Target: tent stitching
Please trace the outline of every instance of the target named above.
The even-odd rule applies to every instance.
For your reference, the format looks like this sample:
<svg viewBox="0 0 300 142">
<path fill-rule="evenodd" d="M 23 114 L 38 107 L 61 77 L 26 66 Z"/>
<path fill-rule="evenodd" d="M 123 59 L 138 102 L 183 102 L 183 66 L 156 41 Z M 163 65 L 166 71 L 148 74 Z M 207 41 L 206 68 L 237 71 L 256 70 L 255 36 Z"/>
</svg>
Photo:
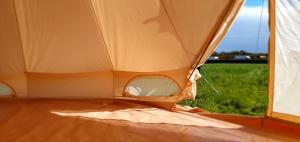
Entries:
<svg viewBox="0 0 300 142">
<path fill-rule="evenodd" d="M 21 34 L 19 23 L 19 22 L 18 18 L 15 4 L 15 0 L 12 0 L 13 4 L 14 14 L 16 22 L 18 32 L 19 36 L 20 44 L 22 51 L 23 60 L 25 68 L 25 71 L 29 70 L 27 69 L 27 65 L 25 60 L 25 56 L 23 48 L 23 44 Z"/>
<path fill-rule="evenodd" d="M 176 102 L 173 102 L 176 104 L 181 95 L 184 93 L 185 87 L 186 89 L 189 85 L 189 81 L 192 76 L 193 72 L 197 69 L 197 65 L 201 60 L 201 59 L 206 51 L 211 42 L 221 25 L 225 19 L 224 18 L 229 14 L 230 10 L 234 4 L 233 0 L 231 0 L 227 5 L 225 9 L 223 14 L 219 17 L 217 23 L 212 30 L 206 41 L 205 45 L 203 46 L 207 48 L 201 48 L 200 52 L 197 55 L 191 65 L 191 71 L 187 78 L 187 80 L 185 84 L 185 86 L 180 94 L 177 98 Z"/>
<path fill-rule="evenodd" d="M 23 45 L 22 37 L 20 28 L 19 24 L 19 20 L 18 19 L 16 7 L 15 2 L 15 0 L 12 0 L 13 4 L 14 14 L 16 22 L 18 33 L 19 34 L 20 46 L 21 47 L 23 60 L 25 72 L 24 72 L 26 80 L 26 96 L 28 96 L 29 92 L 28 85 L 28 81 L 26 72 L 28 71 L 27 65 L 26 61 L 25 56 Z"/>
<path fill-rule="evenodd" d="M 204 59 L 206 60 L 203 60 L 203 58 L 202 57 L 197 65 L 200 66 L 204 64 L 204 63 L 200 61 L 205 61 L 206 61 L 208 57 L 213 53 L 214 50 L 210 50 L 208 50 L 212 48 L 210 47 L 213 47 L 213 49 L 218 46 L 226 34 L 228 30 L 232 25 L 232 22 L 235 21 L 233 20 L 237 18 L 237 16 L 235 16 L 230 20 L 228 20 L 230 21 L 226 23 L 230 23 L 226 28 L 226 25 L 224 31 L 219 34 L 219 37 L 217 36 L 213 38 L 211 42 L 208 46 L 208 49 L 204 52 L 202 56 L 206 55 L 207 52 L 209 56 L 204 56 L 206 57 Z M 235 11 L 235 15 L 236 15 L 241 11 L 237 11 L 236 13 Z M 213 43 L 218 43 L 215 45 L 213 45 Z M 218 39 L 222 39 L 220 40 L 218 42 Z M 242 4 L 241 2 L 240 7 Z M 230 19 L 229 16 L 228 19 Z M 218 29 L 217 31 L 219 31 Z M 218 32 L 217 33 L 218 35 Z"/>
<path fill-rule="evenodd" d="M 186 50 L 186 48 L 185 48 L 183 43 L 175 27 L 175 25 L 173 21 L 171 19 L 162 1 L 160 1 L 160 3 L 164 12 L 166 13 L 167 18 L 169 21 L 176 35 L 180 42 L 181 46 L 185 52 L 187 57 L 190 62 L 192 62 L 192 61 L 189 57 L 188 55 L 190 54 L 194 56 L 195 55 Z"/>
<path fill-rule="evenodd" d="M 112 70 L 114 70 L 114 65 L 113 65 L 111 57 L 109 53 L 105 39 L 103 35 L 103 32 L 102 32 L 100 24 L 99 24 L 95 9 L 93 5 L 91 0 L 89 0 L 90 5 L 92 12 L 93 10 L 92 14 L 93 12 L 93 17 L 95 18 L 96 22 L 96 24 L 98 28 L 97 28 L 102 40 L 103 40 L 106 51 L 110 60 L 111 66 L 112 66 Z"/>
</svg>

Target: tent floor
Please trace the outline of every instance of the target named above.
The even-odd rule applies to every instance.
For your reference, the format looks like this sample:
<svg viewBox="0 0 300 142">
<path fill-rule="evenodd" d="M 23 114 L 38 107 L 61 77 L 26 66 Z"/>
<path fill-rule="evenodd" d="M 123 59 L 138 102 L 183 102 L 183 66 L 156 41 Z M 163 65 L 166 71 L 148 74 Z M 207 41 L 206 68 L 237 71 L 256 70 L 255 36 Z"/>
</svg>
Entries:
<svg viewBox="0 0 300 142">
<path fill-rule="evenodd" d="M 41 142 L 56 142 L 61 141 L 65 142 L 86 141 L 136 141 L 140 142 L 155 141 L 171 142 L 178 141 L 223 141 L 260 141 L 300 141 L 300 139 L 286 134 L 278 133 L 274 133 L 260 129 L 255 129 L 199 115 L 182 112 L 172 112 L 149 106 L 116 100 L 23 100 L 7 101 L 0 100 L 0 141 Z"/>
</svg>

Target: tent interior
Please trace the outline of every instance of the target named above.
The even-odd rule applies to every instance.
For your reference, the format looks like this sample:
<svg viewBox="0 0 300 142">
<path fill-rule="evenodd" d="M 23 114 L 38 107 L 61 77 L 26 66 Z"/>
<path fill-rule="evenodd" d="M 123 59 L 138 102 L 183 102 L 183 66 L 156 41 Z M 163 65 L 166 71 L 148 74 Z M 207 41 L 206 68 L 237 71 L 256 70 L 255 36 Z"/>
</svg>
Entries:
<svg viewBox="0 0 300 142">
<path fill-rule="evenodd" d="M 300 69 L 299 54 L 300 45 L 299 41 L 300 33 L 299 18 L 300 2 L 296 0 L 269 0 L 269 25 L 270 29 L 269 52 L 269 104 L 268 111 L 265 117 L 253 117 L 206 113 L 176 105 L 178 101 L 187 98 L 194 98 L 196 94 L 196 80 L 201 78 L 197 68 L 206 62 L 208 58 L 224 37 L 244 4 L 244 0 L 138 0 L 0 0 L 0 9 L 0 137 L 1 141 L 118 141 L 300 141 L 300 119 L 299 94 L 300 75 L 296 73 Z"/>
</svg>

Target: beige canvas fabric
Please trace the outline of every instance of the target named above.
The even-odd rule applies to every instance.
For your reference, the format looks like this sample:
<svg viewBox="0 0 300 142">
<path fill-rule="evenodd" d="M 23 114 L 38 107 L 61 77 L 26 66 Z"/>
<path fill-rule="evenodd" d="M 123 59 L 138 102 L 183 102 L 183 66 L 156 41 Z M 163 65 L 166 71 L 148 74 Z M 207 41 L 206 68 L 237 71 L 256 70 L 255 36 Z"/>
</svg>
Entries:
<svg viewBox="0 0 300 142">
<path fill-rule="evenodd" d="M 122 96 L 125 88 L 128 83 L 133 79 L 136 77 L 149 76 L 162 76 L 167 77 L 173 80 L 179 87 L 181 90 L 184 86 L 187 78 L 188 70 L 190 69 L 186 68 L 184 69 L 176 70 L 172 70 L 160 72 L 143 73 L 141 72 L 115 72 L 114 75 L 114 95 L 117 96 Z"/>
<path fill-rule="evenodd" d="M 25 69 L 23 54 L 20 39 L 17 23 L 14 10 L 14 6 L 13 1 L 3 0 L 4 1 L 0 1 L 0 10 L 1 8 L 0 17 L 1 17 L 0 24 L 0 30 L 1 28 L 0 37 L 0 76 L 11 76 L 22 73 L 26 70 Z"/>
<path fill-rule="evenodd" d="M 214 29 L 215 25 L 219 22 L 222 15 L 226 10 L 226 8 L 230 5 L 232 1 L 228 0 L 221 0 L 223 1 L 215 0 L 205 0 L 207 1 L 195 0 L 186 1 L 178 0 L 165 0 L 161 2 L 165 9 L 176 32 L 178 37 L 182 43 L 182 45 L 186 52 L 189 56 L 191 60 L 194 60 L 195 58 L 202 49 L 207 47 L 203 47 L 207 41 L 209 35 Z M 237 3 L 241 4 L 238 1 Z"/>
<path fill-rule="evenodd" d="M 26 97 L 33 98 L 90 98 L 113 98 L 113 73 L 110 71 L 102 72 L 78 73 L 80 74 L 50 74 L 32 73 L 28 74 L 28 96 Z"/>
<path fill-rule="evenodd" d="M 0 3 L 0 40 L 0 82 L 4 82 L 13 88 L 18 96 L 26 97 L 27 93 L 27 82 L 26 76 L 24 73 L 26 70 L 24 62 L 23 52 L 18 29 L 18 25 L 16 19 L 14 8 L 14 2 L 11 0 L 1 0 Z"/>
<path fill-rule="evenodd" d="M 136 75 L 155 74 L 169 77 L 179 84 L 181 96 L 187 86 L 189 75 L 201 52 L 205 50 L 217 31 L 224 34 L 227 30 L 219 30 L 223 25 L 228 25 L 228 21 L 232 21 L 240 7 L 234 6 L 243 4 L 243 0 L 212 0 L 208 1 L 194 0 L 189 1 L 173 0 L 83 0 L 5 0 L 1 0 L 1 7 L 0 28 L 1 32 L 0 43 L 0 81 L 12 86 L 18 97 L 41 98 L 111 98 L 115 96 L 122 96 L 126 83 Z M 232 17 L 226 17 L 227 13 L 232 13 Z M 217 44 L 209 47 L 212 51 Z"/>
<path fill-rule="evenodd" d="M 210 42 L 207 48 L 201 56 L 201 58 L 198 64 L 199 65 L 201 65 L 205 63 L 209 57 L 213 52 L 218 45 L 219 45 L 234 21 L 234 20 L 237 16 L 235 15 L 237 15 L 242 4 L 243 3 L 232 3 L 232 5 L 233 6 L 229 7 L 228 12 L 224 14 L 224 20 L 221 24 L 219 28 L 217 30 L 214 36 Z"/>
<path fill-rule="evenodd" d="M 189 60 L 173 27 L 162 5 L 159 0 L 121 0 L 123 1 L 115 0 L 92 0 L 100 27 L 110 54 L 115 70 L 120 71 L 140 71 L 144 72 L 180 69 L 189 66 Z"/>
<path fill-rule="evenodd" d="M 112 68 L 109 57 L 106 51 L 104 43 L 98 30 L 97 29 L 97 23 L 93 15 L 93 13 L 88 0 L 42 0 L 44 1 L 36 0 L 31 0 L 27 1 L 19 0 L 15 0 L 16 13 L 20 31 L 25 59 L 28 72 L 53 73 L 64 73 L 85 72 L 89 72 L 103 70 L 111 70 Z"/>
</svg>

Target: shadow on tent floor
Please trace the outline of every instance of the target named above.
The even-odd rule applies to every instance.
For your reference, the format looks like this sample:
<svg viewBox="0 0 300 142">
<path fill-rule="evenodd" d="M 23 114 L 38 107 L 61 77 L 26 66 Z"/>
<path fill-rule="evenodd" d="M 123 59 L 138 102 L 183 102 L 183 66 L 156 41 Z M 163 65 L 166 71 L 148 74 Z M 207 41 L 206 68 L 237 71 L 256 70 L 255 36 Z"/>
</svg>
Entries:
<svg viewBox="0 0 300 142">
<path fill-rule="evenodd" d="M 129 102 L 108 100 L 32 100 L 28 101 L 24 100 L 17 100 L 15 101 L 0 101 L 0 141 L 41 142 L 56 142 L 61 141 L 65 142 L 88 141 L 136 141 L 140 142 L 155 141 L 171 142 L 180 141 L 223 141 L 221 142 L 244 141 L 300 141 L 296 137 L 292 137 L 281 134 L 272 133 L 258 129 L 254 129 L 215 119 L 204 116 L 178 112 L 171 112 L 157 108 Z"/>
</svg>

